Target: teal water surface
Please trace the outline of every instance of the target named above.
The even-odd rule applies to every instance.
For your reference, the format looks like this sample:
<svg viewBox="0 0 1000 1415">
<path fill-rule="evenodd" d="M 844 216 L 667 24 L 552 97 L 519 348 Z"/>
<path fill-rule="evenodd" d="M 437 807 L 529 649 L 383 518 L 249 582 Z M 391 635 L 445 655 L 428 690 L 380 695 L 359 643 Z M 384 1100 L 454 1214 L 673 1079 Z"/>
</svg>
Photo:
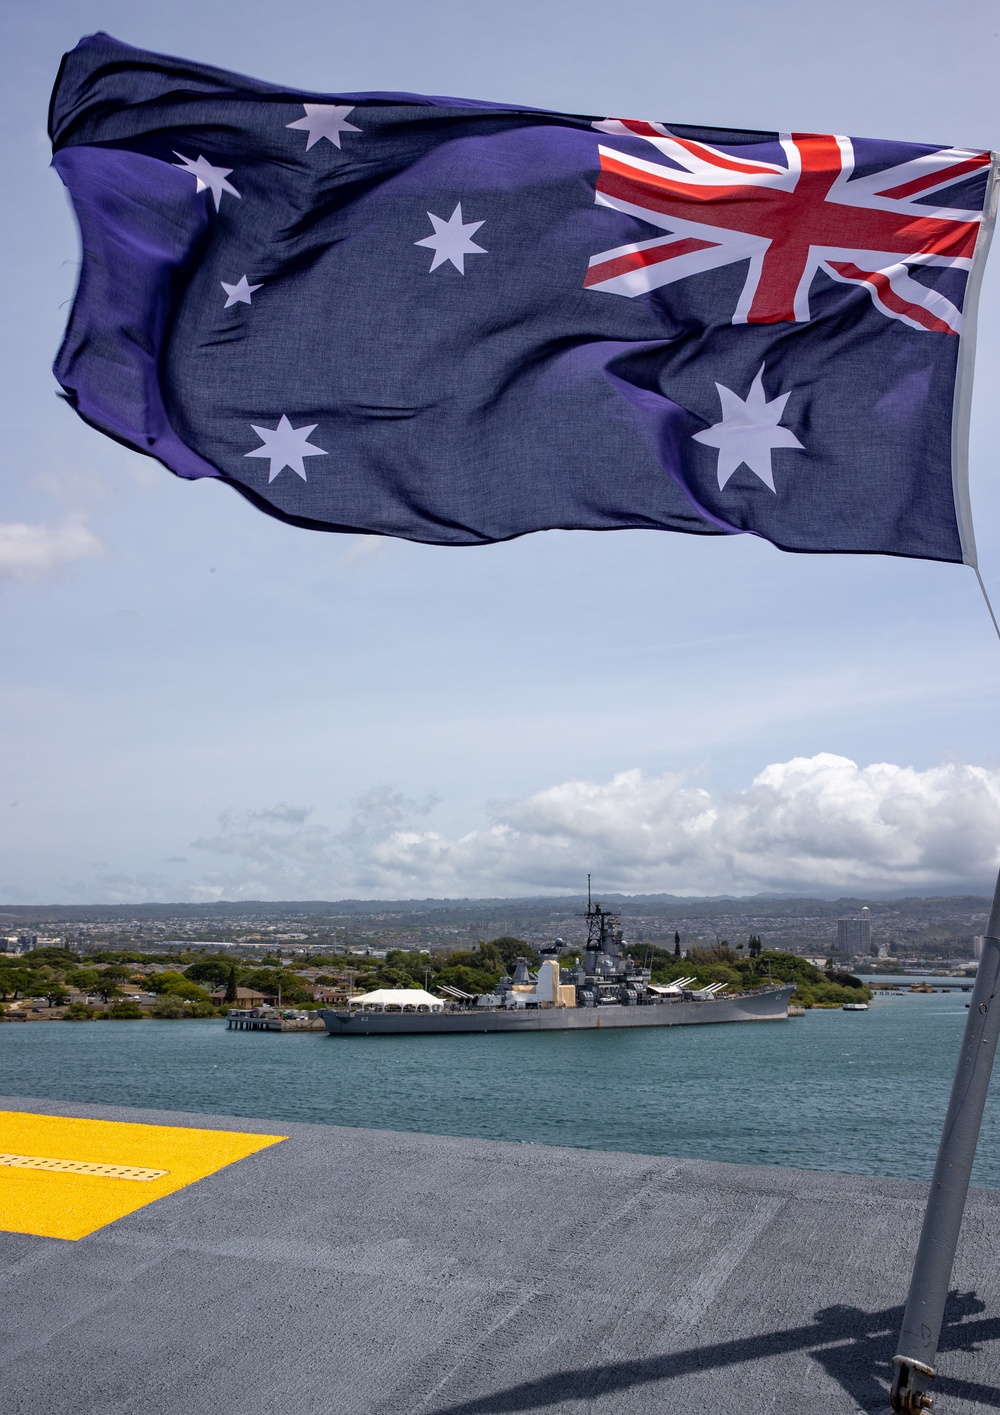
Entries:
<svg viewBox="0 0 1000 1415">
<path fill-rule="evenodd" d="M 567 1033 L 387 1038 L 229 1032 L 223 1021 L 8 1024 L 0 1027 L 1 1088 L 8 1095 L 468 1136 L 926 1180 L 930 1177 L 965 1018 L 967 994 L 876 998 L 867 1014 L 817 1010 L 787 1022 Z M 1000 1082 L 993 1083 L 973 1182 L 1000 1189 Z"/>
</svg>

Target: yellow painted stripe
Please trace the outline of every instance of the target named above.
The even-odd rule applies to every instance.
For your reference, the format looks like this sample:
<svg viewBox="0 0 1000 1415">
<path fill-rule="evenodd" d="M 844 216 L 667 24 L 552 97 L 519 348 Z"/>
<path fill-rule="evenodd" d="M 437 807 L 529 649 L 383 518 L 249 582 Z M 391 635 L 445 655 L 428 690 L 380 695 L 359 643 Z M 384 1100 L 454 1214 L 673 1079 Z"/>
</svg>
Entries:
<svg viewBox="0 0 1000 1415">
<path fill-rule="evenodd" d="M 75 1240 L 283 1140 L 288 1137 L 239 1132 L 92 1120 L 18 1112 L 0 1112 L 0 1153 L 16 1159 L 38 1160 L 35 1164 L 0 1164 L 0 1230 Z M 121 1183 L 122 1171 L 157 1175 L 140 1183 Z M 89 1177 L 81 1184 L 81 1172 Z"/>
<path fill-rule="evenodd" d="M 168 1170 L 120 1166 L 44 1157 L 0 1153 L 0 1166 L 63 1172 L 145 1182 L 164 1177 L 168 1174 Z"/>
</svg>

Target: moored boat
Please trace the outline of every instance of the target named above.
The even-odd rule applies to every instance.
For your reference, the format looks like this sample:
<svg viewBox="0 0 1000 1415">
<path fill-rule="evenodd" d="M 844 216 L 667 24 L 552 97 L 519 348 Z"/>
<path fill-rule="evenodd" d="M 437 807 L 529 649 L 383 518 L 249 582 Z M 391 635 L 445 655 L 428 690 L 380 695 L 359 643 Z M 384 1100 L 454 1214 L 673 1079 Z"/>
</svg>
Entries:
<svg viewBox="0 0 1000 1415">
<path fill-rule="evenodd" d="M 536 974 L 531 973 L 526 959 L 518 958 L 513 977 L 503 976 L 494 993 L 474 997 L 450 988 L 448 998 L 436 997 L 422 990 L 385 990 L 353 999 L 346 1008 L 322 1010 L 321 1015 L 330 1035 L 400 1035 L 575 1030 L 786 1020 L 793 984 L 776 984 L 748 992 L 723 994 L 722 983 L 692 989 L 693 977 L 683 977 L 667 985 L 652 984 L 650 971 L 638 965 L 627 952 L 619 918 L 588 898 L 588 939 L 583 958 L 573 968 L 560 968 L 558 943 L 541 950 L 541 962 Z"/>
</svg>

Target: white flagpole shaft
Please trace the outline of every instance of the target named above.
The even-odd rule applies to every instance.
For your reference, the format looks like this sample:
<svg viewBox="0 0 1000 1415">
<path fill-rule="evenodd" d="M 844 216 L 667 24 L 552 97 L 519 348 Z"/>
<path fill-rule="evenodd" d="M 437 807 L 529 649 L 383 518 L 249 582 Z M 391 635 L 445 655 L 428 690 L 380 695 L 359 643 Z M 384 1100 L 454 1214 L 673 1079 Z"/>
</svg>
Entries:
<svg viewBox="0 0 1000 1415">
<path fill-rule="evenodd" d="M 934 1364 L 970 1180 L 1000 1029 L 1000 884 L 998 880 L 938 1154 L 912 1276 L 899 1341 L 892 1392 L 892 1409 L 902 1415 L 918 1415 L 934 1404 L 927 1390 L 935 1375 Z"/>
</svg>

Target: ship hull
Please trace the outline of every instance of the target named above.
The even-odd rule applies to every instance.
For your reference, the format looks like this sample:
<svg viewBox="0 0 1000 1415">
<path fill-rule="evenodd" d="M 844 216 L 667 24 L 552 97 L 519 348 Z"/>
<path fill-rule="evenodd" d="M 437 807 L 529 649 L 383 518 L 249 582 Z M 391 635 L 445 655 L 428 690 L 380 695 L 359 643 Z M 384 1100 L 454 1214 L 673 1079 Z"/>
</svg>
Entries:
<svg viewBox="0 0 1000 1415">
<path fill-rule="evenodd" d="M 579 1030 L 650 1027 L 786 1020 L 792 985 L 738 997 L 702 1001 L 682 1000 L 635 1006 L 612 1005 L 584 1008 L 475 1010 L 433 1013 L 394 1013 L 324 1010 L 320 1013 L 330 1036 L 408 1035 Z"/>
</svg>

